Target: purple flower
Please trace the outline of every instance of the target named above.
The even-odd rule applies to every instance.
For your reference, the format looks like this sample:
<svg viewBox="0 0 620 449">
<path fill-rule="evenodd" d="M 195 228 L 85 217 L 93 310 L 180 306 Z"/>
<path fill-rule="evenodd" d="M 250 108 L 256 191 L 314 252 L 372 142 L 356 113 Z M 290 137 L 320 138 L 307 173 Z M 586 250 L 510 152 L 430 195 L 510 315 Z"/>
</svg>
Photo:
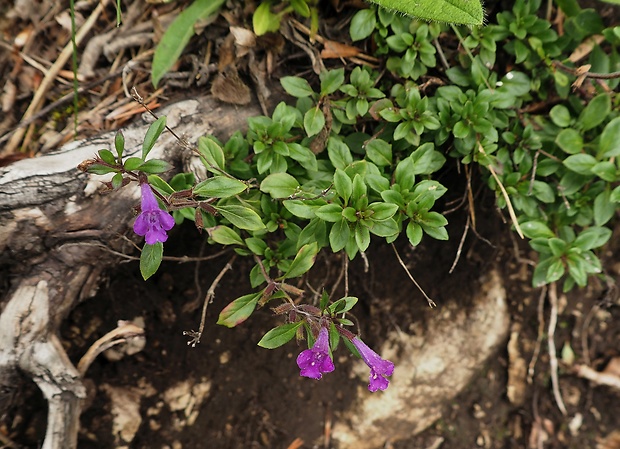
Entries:
<svg viewBox="0 0 620 449">
<path fill-rule="evenodd" d="M 369 384 L 368 388 L 370 392 L 374 392 L 378 390 L 384 390 L 389 386 L 389 381 L 385 378 L 392 375 L 394 371 L 394 364 L 387 360 L 382 359 L 378 354 L 371 349 L 358 337 L 353 337 L 352 342 L 359 352 L 363 360 L 370 368 Z"/>
<path fill-rule="evenodd" d="M 135 233 L 141 236 L 145 236 L 146 243 L 152 245 L 158 242 L 165 242 L 168 237 L 166 231 L 171 230 L 175 223 L 174 218 L 167 212 L 160 209 L 158 203 L 152 190 L 148 183 L 141 183 L 141 211 L 134 224 L 133 228 Z"/>
<path fill-rule="evenodd" d="M 306 377 L 316 379 L 321 379 L 323 373 L 333 372 L 335 368 L 329 353 L 329 335 L 327 330 L 325 327 L 321 327 L 318 338 L 312 348 L 302 351 L 297 358 L 297 363 L 300 370 L 300 375 Z"/>
</svg>

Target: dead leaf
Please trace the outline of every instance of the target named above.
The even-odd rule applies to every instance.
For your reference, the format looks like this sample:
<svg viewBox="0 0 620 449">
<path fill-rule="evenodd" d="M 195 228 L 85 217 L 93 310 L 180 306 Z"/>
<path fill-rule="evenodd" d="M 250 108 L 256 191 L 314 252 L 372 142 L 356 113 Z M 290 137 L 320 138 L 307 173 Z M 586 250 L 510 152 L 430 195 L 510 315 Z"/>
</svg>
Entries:
<svg viewBox="0 0 620 449">
<path fill-rule="evenodd" d="M 239 78 L 236 67 L 234 65 L 230 65 L 223 71 L 217 74 L 212 84 L 211 91 L 212 95 L 219 100 L 229 104 L 245 105 L 251 102 L 250 88 Z"/>
<path fill-rule="evenodd" d="M 362 52 L 356 47 L 325 39 L 323 43 L 325 48 L 321 52 L 321 58 L 325 59 L 344 58 L 349 58 L 357 56 Z"/>
</svg>

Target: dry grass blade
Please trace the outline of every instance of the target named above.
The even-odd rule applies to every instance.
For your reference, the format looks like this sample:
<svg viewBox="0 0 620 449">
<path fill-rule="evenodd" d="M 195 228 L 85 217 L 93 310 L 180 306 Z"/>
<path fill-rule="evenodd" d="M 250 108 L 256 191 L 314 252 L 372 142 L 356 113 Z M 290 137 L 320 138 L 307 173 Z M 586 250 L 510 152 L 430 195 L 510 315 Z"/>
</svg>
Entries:
<svg viewBox="0 0 620 449">
<path fill-rule="evenodd" d="M 59 72 L 64 66 L 72 55 L 74 45 L 70 42 L 63 48 L 56 61 L 47 72 L 22 118 L 22 121 L 28 119 L 33 115 L 41 108 L 43 99 Z M 88 33 L 96 23 L 104 8 L 108 0 L 102 0 L 96 7 L 75 36 L 75 41 L 78 47 Z M 26 132 L 23 128 L 19 128 L 13 135 L 3 150 L 5 154 L 9 154 L 15 151 L 22 141 Z M 31 135 L 33 128 L 32 124 L 28 131 L 28 135 Z"/>
<path fill-rule="evenodd" d="M 496 173 L 492 166 L 488 165 L 487 167 L 490 172 L 500 188 L 501 191 L 504 198 L 512 221 L 519 236 L 523 239 L 524 235 L 521 229 L 513 207 L 511 201 L 507 192 Z M 478 142 L 478 150 L 486 156 L 486 153 L 480 142 Z"/>
</svg>

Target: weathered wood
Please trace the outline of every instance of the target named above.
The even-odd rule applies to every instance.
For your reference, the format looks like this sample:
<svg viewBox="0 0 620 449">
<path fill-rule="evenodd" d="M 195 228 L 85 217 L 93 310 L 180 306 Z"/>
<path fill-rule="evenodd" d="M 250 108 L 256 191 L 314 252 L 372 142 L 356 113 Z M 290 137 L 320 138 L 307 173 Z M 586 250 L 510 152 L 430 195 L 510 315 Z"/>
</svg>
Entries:
<svg viewBox="0 0 620 449">
<path fill-rule="evenodd" d="M 97 194 L 103 177 L 80 173 L 76 168 L 79 163 L 94 156 L 99 149 L 113 149 L 114 132 L 99 137 L 69 144 L 56 153 L 20 161 L 0 170 L 0 252 L 3 264 L 9 265 L 10 289 L 0 300 L 0 417 L 4 414 L 15 392 L 14 384 L 17 370 L 24 372 L 36 382 L 49 404 L 47 429 L 43 449 L 72 449 L 76 447 L 81 402 L 85 395 L 85 390 L 77 371 L 66 355 L 57 337 L 60 324 L 75 305 L 94 294 L 100 281 L 102 271 L 116 262 L 115 256 L 102 249 L 102 244 L 117 251 L 125 251 L 134 237 L 131 231 L 132 209 L 139 201 L 138 188 L 130 185 L 115 193 L 104 195 Z M 189 142 L 194 144 L 201 135 L 212 134 L 223 139 L 239 129 L 245 128 L 247 117 L 261 114 L 258 106 L 236 107 L 219 104 L 211 98 L 205 97 L 174 104 L 159 113 L 168 117 L 168 125 Z M 164 133 L 149 156 L 167 160 L 179 168 L 186 152 L 169 132 Z M 140 153 L 142 140 L 152 119 L 146 114 L 143 120 L 123 130 L 128 155 Z"/>
</svg>

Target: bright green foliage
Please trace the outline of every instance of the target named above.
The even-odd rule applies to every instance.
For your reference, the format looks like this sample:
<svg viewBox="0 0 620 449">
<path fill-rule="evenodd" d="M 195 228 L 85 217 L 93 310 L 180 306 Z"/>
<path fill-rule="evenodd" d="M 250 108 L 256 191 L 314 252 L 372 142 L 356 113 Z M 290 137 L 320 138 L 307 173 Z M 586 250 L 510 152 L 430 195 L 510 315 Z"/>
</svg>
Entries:
<svg viewBox="0 0 620 449">
<path fill-rule="evenodd" d="M 220 323 L 232 327 L 273 298 L 292 299 L 302 293 L 284 282 L 308 273 L 320 251 L 343 252 L 352 260 L 372 244 L 391 243 L 402 235 L 415 247 L 427 239 L 448 240 L 444 199 L 446 166 L 458 166 L 477 190 L 481 183 L 493 192 L 498 209 L 510 209 L 539 261 L 531 276 L 535 287 L 560 280 L 565 290 L 586 285 L 589 276 L 603 273 L 597 250 L 608 242 L 620 199 L 620 95 L 616 91 L 618 80 L 580 80 L 583 88 L 571 89 L 576 77 L 558 66 L 590 36 L 603 36 L 579 64 L 591 64 L 592 73 L 620 71 L 620 26 L 606 28 L 594 11 L 569 0 L 553 2 L 566 14 L 565 33 L 560 37 L 544 16 L 541 0 L 516 0 L 510 9 L 488 18 L 489 24 L 481 28 L 451 28 L 443 24 L 415 20 L 374 6 L 357 12 L 352 18 L 350 34 L 354 41 L 371 40 L 384 64 L 379 71 L 367 67 L 339 68 L 324 71 L 317 77 L 283 76 L 281 83 L 293 102 L 278 104 L 270 116 L 251 117 L 247 134 L 235 133 L 225 144 L 210 136 L 199 139 L 198 152 L 211 176 L 198 184 L 179 174 L 167 184 L 154 174 L 166 167 L 134 156 L 124 160 L 124 170 L 150 170 L 149 182 L 164 195 L 190 198 L 175 211 L 175 220 L 192 219 L 207 231 L 211 244 L 231 245 L 238 254 L 256 261 L 250 275 L 251 286 L 262 291 L 233 300 L 220 317 Z M 305 17 L 316 11 L 315 2 L 301 0 L 286 2 L 260 2 L 253 19 L 256 32 L 278 30 L 282 16 L 292 12 Z M 415 2 L 419 16 L 441 9 L 447 15 L 458 9 L 461 19 L 432 17 L 439 21 L 482 22 L 482 13 L 476 0 Z M 122 140 L 118 138 L 116 155 L 104 149 L 91 171 L 121 174 Z M 274 328 L 260 341 L 263 347 L 275 348 L 296 336 L 299 322 Z M 319 312 L 334 315 L 351 310 L 357 298 L 345 298 L 332 302 L 324 295 Z M 151 148 L 154 139 L 148 137 L 144 148 Z M 464 197 L 461 191 L 451 197 Z"/>
<path fill-rule="evenodd" d="M 186 9 L 173 21 L 164 34 L 155 51 L 152 67 L 152 82 L 156 88 L 161 79 L 176 62 L 190 39 L 195 34 L 194 25 L 198 22 L 216 14 L 224 2 L 224 0 L 194 0 L 194 2 Z"/>
<path fill-rule="evenodd" d="M 482 6 L 480 0 L 419 0 L 415 1 L 407 0 L 371 0 L 374 2 L 390 10 L 394 10 L 408 15 L 426 20 L 472 25 L 482 25 L 484 17 Z"/>
</svg>

